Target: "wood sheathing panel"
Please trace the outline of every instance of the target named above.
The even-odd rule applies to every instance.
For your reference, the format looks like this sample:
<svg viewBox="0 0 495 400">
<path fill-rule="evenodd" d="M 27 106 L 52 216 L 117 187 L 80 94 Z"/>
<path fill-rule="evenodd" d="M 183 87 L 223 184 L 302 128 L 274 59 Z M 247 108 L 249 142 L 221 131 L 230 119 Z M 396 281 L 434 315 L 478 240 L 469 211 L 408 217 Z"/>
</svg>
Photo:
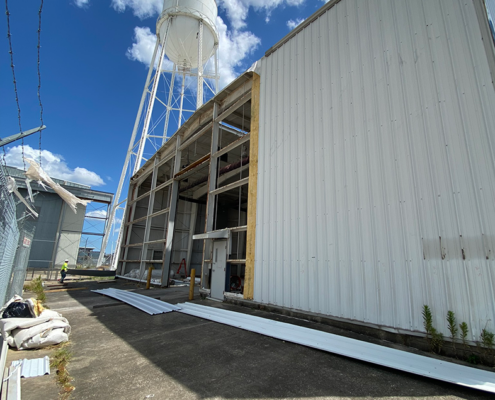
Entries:
<svg viewBox="0 0 495 400">
<path fill-rule="evenodd" d="M 260 76 L 258 74 L 254 73 L 253 78 L 251 106 L 251 125 L 249 177 L 248 207 L 247 216 L 247 232 L 246 255 L 245 283 L 244 288 L 244 299 L 253 299 L 254 277 L 255 245 L 256 223 L 257 184 L 258 170 L 258 145 L 259 123 Z"/>
</svg>

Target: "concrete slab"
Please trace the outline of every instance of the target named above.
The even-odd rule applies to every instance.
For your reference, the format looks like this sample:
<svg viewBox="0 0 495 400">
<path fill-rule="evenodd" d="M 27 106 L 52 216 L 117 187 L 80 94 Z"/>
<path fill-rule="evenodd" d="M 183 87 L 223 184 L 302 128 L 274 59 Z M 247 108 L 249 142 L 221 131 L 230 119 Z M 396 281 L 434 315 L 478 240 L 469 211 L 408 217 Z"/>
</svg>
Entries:
<svg viewBox="0 0 495 400">
<path fill-rule="evenodd" d="M 74 356 L 69 367 L 76 388 L 71 399 L 210 399 L 361 398 L 375 398 L 490 399 L 489 394 L 412 375 L 345 358 L 182 314 L 174 313 L 151 316 L 132 307 L 90 292 L 93 288 L 104 288 L 105 284 L 83 281 L 71 285 L 87 286 L 88 290 L 51 293 L 47 296 L 50 308 L 63 313 L 72 325 L 71 343 Z M 197 299 L 199 303 L 298 324 L 334 333 L 339 329 L 319 324 L 229 304 Z M 148 291 L 136 288 L 136 284 L 118 282 L 111 287 L 138 291 L 174 304 L 187 301 L 188 288 L 153 289 Z M 53 376 L 50 387 L 39 378 L 23 380 L 23 399 L 53 398 Z M 33 358 L 40 357 L 40 351 L 33 351 Z M 26 357 L 26 352 L 18 352 L 21 358 Z"/>
</svg>

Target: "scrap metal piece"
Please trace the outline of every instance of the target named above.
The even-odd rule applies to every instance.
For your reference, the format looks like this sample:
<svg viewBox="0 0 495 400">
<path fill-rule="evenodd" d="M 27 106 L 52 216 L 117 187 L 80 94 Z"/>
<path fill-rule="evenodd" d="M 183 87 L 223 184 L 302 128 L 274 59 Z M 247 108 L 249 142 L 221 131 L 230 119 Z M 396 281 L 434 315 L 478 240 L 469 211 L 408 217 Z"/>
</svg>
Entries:
<svg viewBox="0 0 495 400">
<path fill-rule="evenodd" d="M 21 370 L 20 374 L 21 378 L 27 378 L 41 376 L 50 374 L 50 361 L 48 355 L 43 358 L 31 359 L 27 359 L 17 360 L 12 362 L 12 367 L 15 367 L 19 365 Z"/>
<path fill-rule="evenodd" d="M 468 367 L 395 349 L 361 341 L 316 330 L 254 316 L 216 308 L 189 303 L 181 303 L 179 312 L 243 329 L 279 339 L 367 362 L 447 382 L 488 392 L 495 393 L 495 373 Z"/>
<path fill-rule="evenodd" d="M 107 288 L 108 289 L 92 290 L 93 292 L 111 297 L 117 299 L 143 311 L 151 315 L 166 313 L 180 310 L 180 307 L 146 296 L 135 293 L 117 289 Z"/>
</svg>

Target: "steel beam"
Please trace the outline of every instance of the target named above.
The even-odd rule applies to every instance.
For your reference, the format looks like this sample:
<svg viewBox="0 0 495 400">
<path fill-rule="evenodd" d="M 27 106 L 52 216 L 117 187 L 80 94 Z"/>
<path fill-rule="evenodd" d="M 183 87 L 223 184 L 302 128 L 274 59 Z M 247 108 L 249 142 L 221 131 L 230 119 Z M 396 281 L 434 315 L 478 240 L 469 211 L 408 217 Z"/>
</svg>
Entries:
<svg viewBox="0 0 495 400">
<path fill-rule="evenodd" d="M 3 139 L 0 139 L 0 147 L 7 145 L 17 140 L 31 135 L 42 130 L 46 129 L 45 125 L 26 131 L 18 133 L 14 135 L 9 136 Z"/>
<path fill-rule="evenodd" d="M 210 195 L 217 195 L 222 193 L 247 184 L 249 183 L 249 177 L 245 177 L 247 178 L 244 178 L 224 186 L 216 189 L 212 191 L 210 191 Z"/>
<path fill-rule="evenodd" d="M 250 140 L 250 135 L 249 133 L 231 143 L 220 150 L 214 154 L 213 155 L 212 157 L 219 157 L 225 154 L 241 145 L 246 142 Z"/>
</svg>

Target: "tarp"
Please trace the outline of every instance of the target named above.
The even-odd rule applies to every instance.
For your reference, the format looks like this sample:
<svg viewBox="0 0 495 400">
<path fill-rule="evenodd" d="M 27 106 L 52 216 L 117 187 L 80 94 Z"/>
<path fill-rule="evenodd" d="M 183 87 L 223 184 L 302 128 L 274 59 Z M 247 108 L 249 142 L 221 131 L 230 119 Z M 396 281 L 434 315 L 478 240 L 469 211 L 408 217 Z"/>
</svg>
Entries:
<svg viewBox="0 0 495 400">
<path fill-rule="evenodd" d="M 73 211 L 77 214 L 77 204 L 81 204 L 85 206 L 92 201 L 88 200 L 82 200 L 78 198 L 61 186 L 53 181 L 48 175 L 40 166 L 40 165 L 33 160 L 28 158 L 24 159 L 31 165 L 28 169 L 25 174 L 29 180 L 33 180 L 37 182 L 45 188 L 43 181 L 49 186 L 70 206 Z"/>
<path fill-rule="evenodd" d="M 67 341 L 71 330 L 70 326 L 66 318 L 62 317 L 62 315 L 52 310 L 44 310 L 38 318 L 10 318 L 0 319 L 0 331 L 3 338 L 11 347 L 15 347 L 20 350 L 45 347 Z"/>
</svg>

